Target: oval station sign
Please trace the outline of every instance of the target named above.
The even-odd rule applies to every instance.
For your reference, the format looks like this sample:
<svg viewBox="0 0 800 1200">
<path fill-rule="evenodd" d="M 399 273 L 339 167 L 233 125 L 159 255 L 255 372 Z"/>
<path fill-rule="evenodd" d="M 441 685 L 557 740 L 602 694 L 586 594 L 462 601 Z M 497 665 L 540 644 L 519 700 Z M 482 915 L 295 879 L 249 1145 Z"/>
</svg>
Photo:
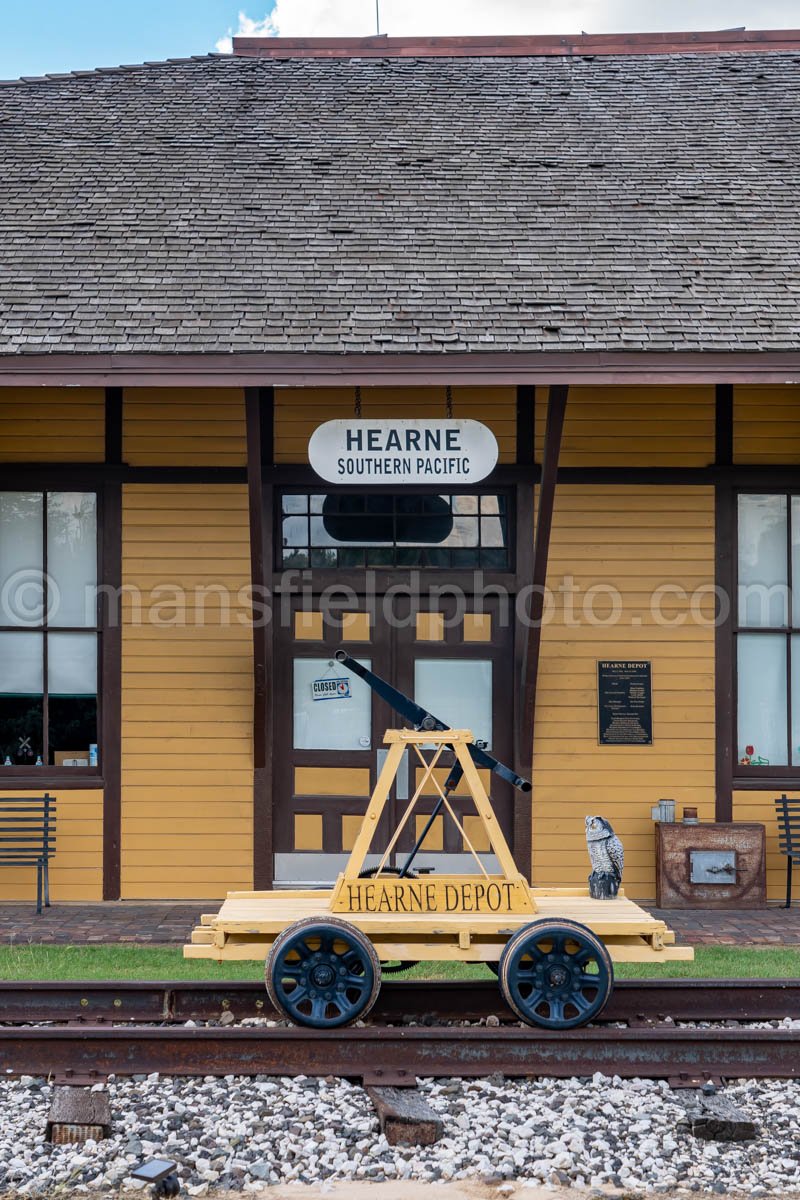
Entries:
<svg viewBox="0 0 800 1200">
<path fill-rule="evenodd" d="M 480 422 L 467 419 L 353 419 L 327 421 L 314 431 L 309 442 L 309 460 L 314 471 L 326 481 L 345 484 L 351 482 L 379 484 L 423 483 L 471 484 L 483 479 L 493 470 L 498 458 L 497 440 L 491 430 Z"/>
</svg>

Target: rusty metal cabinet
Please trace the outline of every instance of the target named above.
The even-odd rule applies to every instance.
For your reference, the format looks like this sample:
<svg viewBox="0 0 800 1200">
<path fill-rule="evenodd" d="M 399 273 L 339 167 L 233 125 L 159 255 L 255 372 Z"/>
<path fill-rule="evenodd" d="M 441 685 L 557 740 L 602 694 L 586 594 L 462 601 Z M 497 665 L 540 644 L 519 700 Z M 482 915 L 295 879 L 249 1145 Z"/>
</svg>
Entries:
<svg viewBox="0 0 800 1200">
<path fill-rule="evenodd" d="M 665 908 L 758 908 L 766 906 L 765 826 L 757 823 L 657 823 L 655 827 L 656 841 L 656 872 L 657 906 Z"/>
</svg>

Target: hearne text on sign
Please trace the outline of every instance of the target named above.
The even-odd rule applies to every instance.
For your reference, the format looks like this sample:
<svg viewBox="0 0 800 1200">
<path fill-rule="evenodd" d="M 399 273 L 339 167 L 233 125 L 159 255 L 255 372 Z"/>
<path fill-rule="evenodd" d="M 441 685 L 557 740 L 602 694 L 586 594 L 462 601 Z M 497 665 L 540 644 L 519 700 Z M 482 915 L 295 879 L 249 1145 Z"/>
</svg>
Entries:
<svg viewBox="0 0 800 1200">
<path fill-rule="evenodd" d="M 505 913 L 519 909 L 518 882 L 501 879 L 484 879 L 466 880 L 461 878 L 429 880 L 380 878 L 368 881 L 353 881 L 341 880 L 332 908 L 339 912 L 413 914 L 436 913 Z"/>
<path fill-rule="evenodd" d="M 351 479 L 381 482 L 400 480 L 407 483 L 436 482 L 449 479 L 462 483 L 474 482 L 486 477 L 495 466 L 498 454 L 497 442 L 491 430 L 481 423 L 473 420 L 448 419 L 340 420 L 328 421 L 314 430 L 309 443 L 309 459 L 315 473 L 332 482 L 345 482 Z"/>
</svg>

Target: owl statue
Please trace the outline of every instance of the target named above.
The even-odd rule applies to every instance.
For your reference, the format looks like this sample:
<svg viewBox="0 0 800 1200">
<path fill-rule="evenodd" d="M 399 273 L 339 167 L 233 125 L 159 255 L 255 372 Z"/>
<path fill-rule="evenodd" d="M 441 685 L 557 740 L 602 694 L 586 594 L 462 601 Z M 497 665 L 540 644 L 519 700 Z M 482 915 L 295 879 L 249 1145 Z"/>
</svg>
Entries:
<svg viewBox="0 0 800 1200">
<path fill-rule="evenodd" d="M 616 836 L 610 823 L 602 816 L 586 816 L 585 822 L 587 845 L 592 869 L 589 879 L 590 896 L 596 899 L 612 899 L 617 896 L 622 877 L 624 861 L 624 851 L 620 839 Z"/>
</svg>

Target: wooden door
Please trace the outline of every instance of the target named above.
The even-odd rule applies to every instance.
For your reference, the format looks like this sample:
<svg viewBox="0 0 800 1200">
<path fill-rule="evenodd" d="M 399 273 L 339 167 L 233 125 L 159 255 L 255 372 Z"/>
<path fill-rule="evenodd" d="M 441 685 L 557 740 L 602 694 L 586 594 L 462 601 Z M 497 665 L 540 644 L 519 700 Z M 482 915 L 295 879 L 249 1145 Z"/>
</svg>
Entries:
<svg viewBox="0 0 800 1200">
<path fill-rule="evenodd" d="M 507 765 L 513 765 L 512 675 L 513 671 L 513 634 L 507 605 L 485 598 L 481 603 L 482 612 L 470 611 L 469 599 L 456 601 L 453 597 L 438 600 L 435 605 L 409 605 L 409 620 L 401 623 L 396 632 L 397 677 L 394 684 L 452 728 L 470 728 L 477 739 L 485 742 L 489 751 Z M 437 816 L 414 863 L 414 868 L 472 872 L 478 869 L 459 828 L 449 816 Z M 495 870 L 494 856 L 488 854 L 489 842 L 463 782 L 450 799 L 464 832 L 475 850 L 485 853 L 484 865 Z M 512 846 L 513 826 L 513 790 L 492 772 L 481 770 L 481 777 L 507 841 Z M 421 797 L 416 808 L 413 834 L 421 833 L 440 794 L 435 789 Z M 409 776 L 412 793 L 425 771 L 417 761 Z M 404 848 L 414 844 L 416 837 L 407 835 L 400 842 Z M 439 782 L 443 783 L 448 771 L 436 769 Z"/>
<path fill-rule="evenodd" d="M 513 665 L 513 632 L 499 604 L 483 602 L 483 612 L 462 612 L 451 597 L 425 609 L 403 597 L 387 612 L 379 601 L 375 616 L 365 612 L 305 611 L 297 598 L 289 629 L 276 630 L 274 788 L 275 879 L 277 884 L 330 884 L 344 865 L 360 825 L 382 759 L 384 730 L 408 726 L 362 681 L 335 662 L 334 653 L 339 646 L 454 727 L 466 721 L 475 725 L 476 736 L 486 739 L 493 754 L 510 764 L 512 759 L 511 676 Z M 439 816 L 415 861 L 415 868 L 471 872 L 478 869 L 453 821 Z M 375 865 L 414 789 L 421 766 L 409 761 L 398 777 L 366 865 Z M 437 798 L 435 794 L 422 797 L 390 860 L 394 866 L 404 862 Z M 511 788 L 486 772 L 484 780 L 509 844 L 512 836 Z M 461 788 L 452 801 L 476 850 L 489 850 L 470 800 Z M 494 867 L 493 856 L 486 854 L 486 866 Z"/>
</svg>

